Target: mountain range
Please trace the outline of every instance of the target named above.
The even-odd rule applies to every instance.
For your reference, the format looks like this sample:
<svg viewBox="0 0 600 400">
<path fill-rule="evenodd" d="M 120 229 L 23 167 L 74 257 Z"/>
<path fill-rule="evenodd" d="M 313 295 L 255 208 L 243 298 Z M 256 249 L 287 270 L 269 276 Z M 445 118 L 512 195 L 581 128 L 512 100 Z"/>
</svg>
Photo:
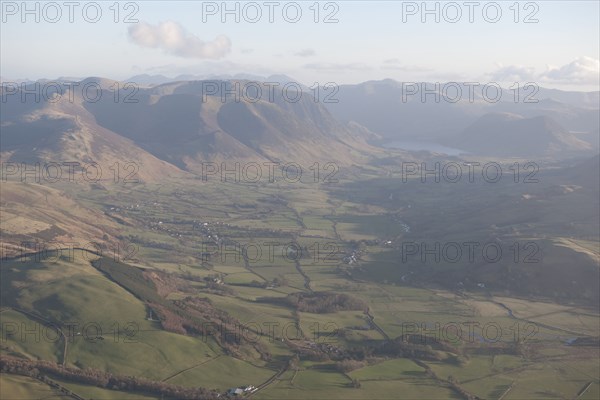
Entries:
<svg viewBox="0 0 600 400">
<path fill-rule="evenodd" d="M 36 83 L 22 84 L 19 88 L 2 86 L 3 105 L 0 120 L 2 129 L 0 158 L 4 161 L 33 162 L 41 160 L 79 160 L 109 165 L 119 162 L 135 162 L 139 167 L 139 177 L 145 181 L 200 171 L 204 162 L 222 162 L 226 160 L 288 163 L 335 162 L 340 165 L 357 165 L 385 150 L 375 146 L 388 141 L 410 139 L 429 140 L 461 149 L 473 155 L 504 157 L 554 158 L 585 157 L 598 153 L 599 119 L 598 92 L 584 93 L 539 89 L 538 95 L 545 98 L 536 103 L 516 103 L 508 99 L 492 104 L 475 91 L 472 99 L 464 97 L 453 103 L 440 93 L 439 101 L 429 101 L 436 96 L 408 95 L 404 83 L 388 80 L 340 86 L 333 102 L 323 102 L 313 97 L 313 91 L 289 92 L 263 82 L 238 79 L 220 80 L 182 80 L 144 87 L 102 78 L 88 78 L 76 83 L 66 81 L 47 86 L 39 99 L 22 93 L 36 89 Z M 271 77 L 281 83 L 292 79 L 284 75 Z"/>
<path fill-rule="evenodd" d="M 101 78 L 87 78 L 74 87 L 66 82 L 54 87 L 37 101 L 32 97 L 21 98 L 21 91 L 32 90 L 33 84 L 22 87 L 14 94 L 3 93 L 6 99 L 0 119 L 2 126 L 2 159 L 23 162 L 35 162 L 41 160 L 66 160 L 73 159 L 110 165 L 123 160 L 140 164 L 140 179 L 147 180 L 192 171 L 199 172 L 204 162 L 220 162 L 233 159 L 237 162 L 294 162 L 309 165 L 319 161 L 348 165 L 363 160 L 378 149 L 367 144 L 365 140 L 377 136 L 365 128 L 354 123 L 342 123 L 335 119 L 327 109 L 303 92 L 295 94 L 298 98 L 292 102 L 280 91 L 270 92 L 266 86 L 247 86 L 259 91 L 252 98 L 244 97 L 237 98 L 230 93 L 245 87 L 250 81 L 187 81 L 168 83 L 151 88 L 129 87 L 118 82 Z"/>
<path fill-rule="evenodd" d="M 588 155 L 598 152 L 598 141 L 600 122 L 600 92 L 569 92 L 552 89 L 522 87 L 517 100 L 515 90 L 502 89 L 502 98 L 492 103 L 494 90 L 488 90 L 487 101 L 481 86 L 473 88 L 463 84 L 445 86 L 428 83 L 406 83 L 389 80 L 367 82 L 356 85 L 340 85 L 337 97 L 339 102 L 327 105 L 334 116 L 343 121 L 354 121 L 382 136 L 383 141 L 412 140 L 424 140 L 438 142 L 477 154 L 486 155 L 499 155 L 498 146 L 508 145 L 501 156 L 525 156 L 529 157 L 571 155 L 575 152 L 581 151 Z M 518 153 L 512 153 L 511 145 L 517 140 Z M 511 118 L 524 121 L 506 125 Z M 479 131 L 478 137 L 472 136 L 472 131 Z M 509 131 L 516 126 L 519 133 Z M 471 138 L 477 142 L 467 143 Z M 541 121 L 535 117 L 545 117 Z"/>
</svg>

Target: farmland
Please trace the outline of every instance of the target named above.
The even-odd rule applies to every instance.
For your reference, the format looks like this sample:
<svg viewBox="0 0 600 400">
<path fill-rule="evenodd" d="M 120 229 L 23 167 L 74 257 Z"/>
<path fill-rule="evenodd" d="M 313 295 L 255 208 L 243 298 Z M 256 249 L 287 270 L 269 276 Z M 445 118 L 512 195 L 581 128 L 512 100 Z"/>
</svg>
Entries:
<svg viewBox="0 0 600 400">
<path fill-rule="evenodd" d="M 395 398 L 399 390 L 410 398 L 459 398 L 466 395 L 482 398 L 546 398 L 550 396 L 572 397 L 591 382 L 583 398 L 594 398 L 598 391 L 597 349 L 585 343 L 598 339 L 598 313 L 583 296 L 573 303 L 565 301 L 566 292 L 550 296 L 523 296 L 521 291 L 475 283 L 485 281 L 484 264 L 430 262 L 422 266 L 418 257 L 405 261 L 403 243 L 451 238 L 455 241 L 491 236 L 485 227 L 456 231 L 450 218 L 424 214 L 409 196 L 423 196 L 423 190 L 458 190 L 451 188 L 414 186 L 399 204 L 389 204 L 389 198 L 346 198 L 354 189 L 355 176 L 335 186 L 303 184 L 290 187 L 213 182 L 191 185 L 184 181 L 158 185 L 145 184 L 108 191 L 91 188 L 77 194 L 87 208 L 100 210 L 112 220 L 124 221 L 118 246 L 93 246 L 69 252 L 53 251 L 7 261 L 2 268 L 2 354 L 51 361 L 62 365 L 139 377 L 185 387 L 202 387 L 222 392 L 232 387 L 269 382 L 252 396 L 256 398 Z M 354 310 L 305 311 L 284 299 L 295 293 L 344 294 L 366 305 Z M 544 269 L 563 262 L 560 253 L 579 251 L 565 239 L 532 239 L 529 232 L 514 233 L 501 241 L 538 240 L 546 253 Z M 107 396 L 107 390 L 74 383 L 55 376 L 76 393 Z M 493 266 L 489 273 L 521 273 L 522 265 Z M 37 341 L 20 332 L 38 326 Z M 457 276 L 453 283 L 440 284 L 438 276 Z M 341 369 L 342 360 L 354 360 L 350 371 Z M 42 384 L 31 382 L 27 390 L 44 390 Z M 581 245 L 592 253 L 595 247 L 589 240 Z M 371 176 L 368 185 L 377 185 L 380 180 Z M 195 311 L 196 304 L 203 304 L 203 312 Z M 43 340 L 56 332 L 56 340 Z M 435 203 L 424 205 L 436 210 Z"/>
</svg>

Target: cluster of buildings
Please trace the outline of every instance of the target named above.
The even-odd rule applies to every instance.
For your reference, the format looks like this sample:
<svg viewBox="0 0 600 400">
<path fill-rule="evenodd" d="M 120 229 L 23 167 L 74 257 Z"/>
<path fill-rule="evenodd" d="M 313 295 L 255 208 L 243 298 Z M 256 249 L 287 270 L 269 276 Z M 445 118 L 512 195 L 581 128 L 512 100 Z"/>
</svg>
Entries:
<svg viewBox="0 0 600 400">
<path fill-rule="evenodd" d="M 227 394 L 230 395 L 236 396 L 243 395 L 249 393 L 254 393 L 257 389 L 256 387 L 252 385 L 248 385 L 248 386 L 239 387 L 235 388 L 232 388 L 227 391 Z"/>
</svg>

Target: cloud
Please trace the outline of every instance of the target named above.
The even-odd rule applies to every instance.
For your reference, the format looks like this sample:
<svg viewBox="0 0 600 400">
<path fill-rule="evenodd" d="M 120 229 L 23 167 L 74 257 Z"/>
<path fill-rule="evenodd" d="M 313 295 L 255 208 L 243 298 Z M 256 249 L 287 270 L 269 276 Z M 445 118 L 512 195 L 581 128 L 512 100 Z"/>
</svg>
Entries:
<svg viewBox="0 0 600 400">
<path fill-rule="evenodd" d="M 542 79 L 550 81 L 577 84 L 597 84 L 600 80 L 600 60 L 583 56 L 585 57 L 580 57 L 570 63 L 558 68 L 548 67 L 547 71 L 541 75 Z"/>
<path fill-rule="evenodd" d="M 507 82 L 511 81 L 517 81 L 519 82 L 535 80 L 536 78 L 535 72 L 535 68 L 517 65 L 510 65 L 508 66 L 503 66 L 499 68 L 491 73 L 489 75 L 493 81 Z"/>
<path fill-rule="evenodd" d="M 600 60 L 585 56 L 580 57 L 569 63 L 560 67 L 556 67 L 548 66 L 545 72 L 540 73 L 536 73 L 535 68 L 517 65 L 502 66 L 488 75 L 495 81 L 508 82 L 519 82 L 532 81 L 578 85 L 597 85 L 600 81 Z"/>
<path fill-rule="evenodd" d="M 304 49 L 300 51 L 295 53 L 294 55 L 300 57 L 310 57 L 316 55 L 316 54 L 315 50 L 311 49 Z"/>
<path fill-rule="evenodd" d="M 171 21 L 167 21 L 154 25 L 142 22 L 135 25 L 130 26 L 128 31 L 129 37 L 133 42 L 142 47 L 155 48 L 159 48 L 170 54 L 186 58 L 217 59 L 222 58 L 231 51 L 231 40 L 226 36 L 220 35 L 210 42 L 206 42 L 194 35 L 189 33 L 178 23 Z"/>
<path fill-rule="evenodd" d="M 365 64 L 359 63 L 312 63 L 308 64 L 304 64 L 304 68 L 317 70 L 336 71 L 340 72 L 347 71 L 361 71 L 370 70 L 371 68 Z"/>
</svg>

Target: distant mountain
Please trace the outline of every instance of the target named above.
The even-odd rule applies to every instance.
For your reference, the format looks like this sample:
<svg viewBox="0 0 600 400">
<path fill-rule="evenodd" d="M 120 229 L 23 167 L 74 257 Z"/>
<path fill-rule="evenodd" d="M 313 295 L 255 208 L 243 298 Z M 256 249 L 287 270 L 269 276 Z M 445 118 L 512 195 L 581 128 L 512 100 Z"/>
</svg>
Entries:
<svg viewBox="0 0 600 400">
<path fill-rule="evenodd" d="M 552 89 L 540 88 L 535 94 L 533 89 L 521 88 L 519 98 L 515 100 L 515 92 L 507 88 L 503 89 L 501 99 L 494 103 L 483 99 L 481 86 L 471 89 L 465 85 L 449 85 L 444 92 L 444 82 L 437 87 L 432 82 L 404 83 L 388 79 L 379 81 L 371 81 L 353 85 L 341 85 L 335 97 L 340 101 L 327 105 L 332 114 L 342 121 L 356 121 L 389 141 L 396 140 L 419 140 L 442 141 L 462 132 L 487 113 L 511 113 L 527 118 L 543 116 L 552 118 L 568 131 L 582 132 L 581 139 L 597 148 L 595 137 L 589 133 L 598 131 L 599 126 L 600 92 L 568 92 Z M 473 93 L 473 98 L 469 97 L 470 89 Z M 457 87 L 461 88 L 459 96 L 457 92 Z M 415 90 L 419 90 L 414 95 L 410 92 Z M 428 94 L 423 95 L 425 88 Z"/>
<path fill-rule="evenodd" d="M 564 91 L 556 89 L 540 88 L 535 97 L 539 99 L 551 99 L 564 104 L 568 104 L 573 106 L 587 108 L 598 109 L 600 106 L 600 92 L 596 91 L 592 92 L 584 92 Z"/>
<path fill-rule="evenodd" d="M 460 101 L 452 102 L 440 93 L 437 102 L 433 84 L 417 84 L 419 90 L 427 89 L 433 91 L 424 98 L 420 94 L 408 95 L 406 84 L 392 80 L 372 81 L 356 85 L 342 85 L 334 96 L 338 103 L 322 103 L 314 100 L 312 91 L 303 88 L 298 101 L 287 99 L 280 88 L 293 79 L 284 75 L 273 75 L 261 81 L 241 79 L 196 80 L 194 75 L 171 78 L 160 75 L 139 75 L 128 80 L 138 84 L 128 90 L 122 82 L 97 77 L 82 79 L 75 88 L 70 81 L 62 82 L 55 99 L 51 98 L 54 85 L 39 102 L 30 94 L 23 102 L 19 93 L 9 95 L 2 108 L 2 160 L 59 157 L 84 157 L 105 162 L 126 159 L 146 165 L 147 179 L 160 179 L 161 174 L 179 174 L 185 171 L 197 171 L 202 162 L 230 160 L 249 161 L 331 161 L 347 165 L 354 164 L 379 151 L 367 143 L 407 139 L 426 140 L 482 155 L 509 157 L 581 157 L 598 151 L 599 111 L 595 108 L 597 93 L 579 93 L 540 89 L 547 98 L 536 103 L 516 103 L 508 99 L 495 103 L 486 102 L 477 91 L 470 100 L 466 86 L 460 86 L 463 94 Z M 263 82 L 279 82 L 274 90 Z M 89 85 L 85 99 L 82 89 Z"/>
<path fill-rule="evenodd" d="M 117 163 L 122 166 L 133 165 L 131 171 L 135 170 L 131 180 L 148 181 L 162 180 L 168 177 L 185 175 L 184 171 L 154 156 L 136 145 L 130 140 L 97 124 L 96 118 L 84 106 L 85 101 L 81 90 L 65 85 L 52 87 L 59 90 L 42 97 L 38 101 L 31 95 L 22 100 L 20 93 L 7 96 L 0 115 L 0 123 L 2 130 L 0 137 L 0 158 L 4 162 L 26 163 L 30 167 L 36 163 L 47 166 L 51 163 L 78 162 L 82 165 L 96 163 L 101 170 L 98 180 L 99 184 L 114 181 L 114 172 L 109 169 Z M 94 83 L 102 88 L 102 96 L 113 98 L 114 93 L 107 89 L 119 82 L 106 79 L 89 78 L 79 82 L 78 88 L 82 88 L 86 83 Z M 95 89 L 90 89 L 86 94 L 88 101 L 96 97 Z M 97 182 L 95 174 L 89 182 Z M 76 176 L 81 177 L 79 170 Z"/>
<path fill-rule="evenodd" d="M 204 75 L 184 74 L 176 76 L 172 78 L 159 74 L 155 75 L 143 74 L 130 77 L 124 81 L 147 87 L 155 86 L 167 83 L 187 81 L 212 80 L 246 80 L 264 82 L 276 82 L 284 85 L 291 82 L 298 84 L 306 90 L 306 87 L 290 77 L 282 74 L 276 75 L 271 75 L 267 77 L 251 74 L 237 74 L 233 75 L 225 74 L 212 74 Z"/>
<path fill-rule="evenodd" d="M 334 97 L 340 101 L 326 105 L 335 117 L 343 121 L 355 121 L 388 140 L 411 138 L 409 139 L 425 138 L 429 139 L 452 132 L 458 132 L 477 119 L 483 106 L 479 100 L 466 106 L 459 103 L 452 103 L 445 101 L 436 102 L 432 95 L 427 96 L 426 101 L 422 101 L 420 93 L 413 96 L 409 95 L 402 83 L 390 79 L 381 81 L 371 81 L 355 85 L 341 85 L 338 92 Z"/>
<path fill-rule="evenodd" d="M 86 104 L 86 108 L 95 116 L 98 124 L 134 141 L 137 145 L 159 158 L 186 170 L 195 170 L 200 162 L 229 160 L 244 161 L 258 161 L 277 160 L 299 162 L 332 161 L 344 164 L 352 163 L 363 152 L 364 142 L 360 138 L 365 132 L 350 125 L 341 124 L 322 106 L 314 101 L 309 93 L 300 94 L 297 102 L 287 101 L 277 89 L 269 100 L 268 87 L 262 87 L 262 94 L 248 94 L 254 100 L 248 101 L 249 97 L 236 99 L 232 92 L 238 92 L 250 81 L 212 81 L 172 82 L 138 92 L 139 103 L 120 105 L 108 99 Z"/>
<path fill-rule="evenodd" d="M 499 113 L 508 113 L 517 114 L 524 117 L 529 118 L 540 116 L 550 117 L 566 129 L 570 131 L 582 133 L 582 139 L 592 144 L 593 147 L 598 148 L 598 141 L 591 133 L 597 131 L 600 127 L 600 109 L 591 102 L 584 107 L 547 98 L 543 98 L 535 103 L 525 103 L 505 102 L 497 104 L 487 110 L 490 112 Z M 575 95 L 565 97 L 574 99 L 576 104 L 582 104 L 581 98 L 578 100 Z M 584 100 L 586 93 L 581 93 Z"/>
<path fill-rule="evenodd" d="M 173 79 L 167 77 L 163 75 L 159 75 L 139 74 L 141 75 L 136 75 L 129 78 L 124 81 L 131 82 L 136 84 L 140 86 L 153 86 L 165 83 L 170 81 Z"/>
<path fill-rule="evenodd" d="M 451 138 L 447 138 L 446 143 L 478 155 L 505 157 L 539 157 L 556 156 L 565 157 L 572 156 L 580 152 L 593 152 L 593 147 L 565 129 L 552 118 L 545 116 L 530 118 L 525 118 L 519 115 L 504 113 L 491 113 L 483 116 L 461 133 Z"/>
<path fill-rule="evenodd" d="M 248 92 L 237 99 L 227 91 L 239 91 L 250 81 L 189 81 L 168 83 L 151 88 L 128 91 L 122 83 L 102 78 L 86 78 L 75 89 L 65 84 L 57 92 L 37 103 L 32 95 L 23 103 L 20 94 L 8 96 L 1 115 L 2 131 L 2 159 L 21 162 L 35 162 L 39 160 L 77 160 L 101 162 L 105 165 L 111 165 L 115 162 L 134 162 L 140 165 L 139 172 L 141 180 L 155 180 L 172 175 L 184 174 L 183 170 L 199 172 L 204 161 L 231 162 L 259 161 L 294 162 L 309 166 L 316 162 L 334 162 L 343 165 L 364 161 L 370 152 L 379 151 L 365 143 L 365 138 L 373 136 L 367 129 L 356 124 L 341 124 L 321 105 L 315 102 L 309 93 L 299 92 L 297 101 L 284 98 L 281 91 L 275 90 L 272 99 L 266 86 L 260 95 Z M 93 83 L 90 90 L 84 95 L 80 88 Z M 116 98 L 115 88 L 121 88 Z M 251 88 L 256 88 L 256 82 L 252 82 Z"/>
</svg>

